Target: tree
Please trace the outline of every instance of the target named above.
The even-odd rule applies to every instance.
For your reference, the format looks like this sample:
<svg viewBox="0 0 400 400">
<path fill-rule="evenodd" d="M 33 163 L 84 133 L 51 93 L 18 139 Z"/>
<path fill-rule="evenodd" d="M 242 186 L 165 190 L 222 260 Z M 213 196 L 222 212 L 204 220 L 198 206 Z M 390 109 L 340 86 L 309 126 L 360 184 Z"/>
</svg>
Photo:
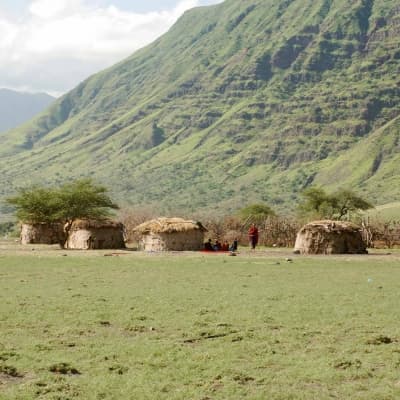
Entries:
<svg viewBox="0 0 400 400">
<path fill-rule="evenodd" d="M 7 203 L 14 206 L 16 217 L 21 221 L 29 223 L 51 223 L 58 220 L 58 215 L 61 207 L 59 195 L 52 189 L 35 186 L 34 187 L 21 189 L 18 194 L 13 197 L 7 199 Z"/>
<path fill-rule="evenodd" d="M 107 194 L 107 188 L 103 186 L 94 184 L 91 179 L 83 179 L 68 184 L 64 184 L 58 191 L 61 207 L 58 214 L 58 219 L 65 221 L 72 221 L 76 219 L 100 219 L 110 215 L 110 209 L 117 209 L 119 208 L 110 198 Z"/>
<path fill-rule="evenodd" d="M 304 199 L 300 204 L 298 208 L 299 214 L 304 217 L 336 219 L 341 220 L 351 212 L 356 212 L 373 208 L 372 204 L 351 191 L 346 189 L 341 189 L 332 194 L 327 194 L 324 189 L 317 187 L 310 187 L 303 192 L 302 195 Z"/>
<path fill-rule="evenodd" d="M 247 223 L 254 223 L 259 224 L 265 221 L 266 218 L 276 215 L 272 208 L 265 204 L 253 204 L 245 207 L 240 210 L 238 214 L 243 221 Z"/>
<path fill-rule="evenodd" d="M 335 199 L 336 203 L 336 212 L 338 219 L 342 219 L 345 216 L 349 214 L 349 212 L 357 212 L 357 211 L 370 209 L 374 207 L 373 204 L 362 198 L 350 190 L 343 189 L 336 192 L 332 195 Z"/>
<path fill-rule="evenodd" d="M 300 215 L 304 217 L 319 218 L 328 218 L 328 215 L 333 215 L 333 208 L 336 206 L 332 202 L 332 200 L 325 190 L 319 187 L 310 187 L 302 192 L 303 201 L 299 204 L 298 211 Z"/>
<path fill-rule="evenodd" d="M 118 206 L 111 200 L 107 194 L 107 189 L 103 186 L 94 184 L 90 178 L 69 183 L 57 188 L 48 188 L 36 186 L 29 188 L 21 189 L 17 195 L 8 199 L 7 202 L 15 207 L 17 218 L 23 222 L 34 223 L 48 223 L 72 221 L 79 218 L 84 219 L 97 219 L 106 217 L 110 215 L 110 209 L 118 209 Z"/>
</svg>

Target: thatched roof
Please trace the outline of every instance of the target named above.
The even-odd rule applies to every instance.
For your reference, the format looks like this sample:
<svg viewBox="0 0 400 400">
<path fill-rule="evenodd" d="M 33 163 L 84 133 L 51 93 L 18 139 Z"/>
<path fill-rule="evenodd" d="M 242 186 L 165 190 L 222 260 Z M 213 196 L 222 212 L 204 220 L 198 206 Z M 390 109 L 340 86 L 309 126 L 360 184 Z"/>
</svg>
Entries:
<svg viewBox="0 0 400 400">
<path fill-rule="evenodd" d="M 340 232 L 353 232 L 360 231 L 360 227 L 353 223 L 346 221 L 320 220 L 322 221 L 314 221 L 307 224 L 301 228 L 300 233 L 309 230 L 307 231 Z"/>
<path fill-rule="evenodd" d="M 205 232 L 208 230 L 199 222 L 190 220 L 185 220 L 181 218 L 170 218 L 162 217 L 160 218 L 151 220 L 144 223 L 136 227 L 133 231 L 143 234 L 148 234 L 152 233 L 154 234 L 165 233 L 186 232 L 198 230 Z"/>
<path fill-rule="evenodd" d="M 69 229 L 71 230 L 88 229 L 111 229 L 109 228 L 118 229 L 123 229 L 123 225 L 122 223 L 109 220 L 105 219 L 106 220 L 77 220 L 73 221 L 73 222 Z"/>
</svg>

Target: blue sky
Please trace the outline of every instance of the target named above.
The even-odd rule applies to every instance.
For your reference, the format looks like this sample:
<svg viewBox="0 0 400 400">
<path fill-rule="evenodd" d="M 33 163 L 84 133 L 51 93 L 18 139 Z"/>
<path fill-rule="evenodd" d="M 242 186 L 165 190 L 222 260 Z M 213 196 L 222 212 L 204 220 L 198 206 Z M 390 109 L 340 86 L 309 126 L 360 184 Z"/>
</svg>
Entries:
<svg viewBox="0 0 400 400">
<path fill-rule="evenodd" d="M 198 6 L 203 6 L 221 3 L 222 0 L 7 0 L 0 0 L 0 87 L 32 92 L 42 91 L 59 95 L 71 89 L 90 75 L 112 65 L 130 55 L 136 50 L 148 44 L 167 31 L 186 10 Z"/>
</svg>

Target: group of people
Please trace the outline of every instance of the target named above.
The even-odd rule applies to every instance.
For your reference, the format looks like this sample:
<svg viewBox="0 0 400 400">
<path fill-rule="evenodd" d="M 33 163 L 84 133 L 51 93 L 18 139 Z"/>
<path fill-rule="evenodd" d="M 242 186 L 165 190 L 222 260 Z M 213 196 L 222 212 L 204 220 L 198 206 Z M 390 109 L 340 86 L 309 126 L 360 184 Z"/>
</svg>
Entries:
<svg viewBox="0 0 400 400">
<path fill-rule="evenodd" d="M 235 238 L 231 245 L 226 240 L 222 243 L 217 239 L 213 244 L 211 239 L 204 243 L 204 251 L 229 251 L 233 252 L 237 251 L 238 247 L 238 240 L 239 239 Z M 248 230 L 248 234 L 249 242 L 251 249 L 255 249 L 258 243 L 259 235 L 258 229 L 255 224 L 252 224 Z"/>
<path fill-rule="evenodd" d="M 229 244 L 225 239 L 225 241 L 221 243 L 217 238 L 213 244 L 211 239 L 208 240 L 208 241 L 204 243 L 204 250 L 207 251 L 229 251 L 233 252 L 237 250 L 238 246 L 238 240 L 234 239 L 233 243 Z"/>
</svg>

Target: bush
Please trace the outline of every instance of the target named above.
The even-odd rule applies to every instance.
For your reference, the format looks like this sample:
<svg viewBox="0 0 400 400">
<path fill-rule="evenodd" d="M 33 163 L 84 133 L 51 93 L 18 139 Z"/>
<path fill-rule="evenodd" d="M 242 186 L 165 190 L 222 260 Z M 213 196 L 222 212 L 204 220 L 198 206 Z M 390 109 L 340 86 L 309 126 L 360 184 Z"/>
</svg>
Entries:
<svg viewBox="0 0 400 400">
<path fill-rule="evenodd" d="M 134 228 L 143 223 L 149 220 L 156 218 L 156 214 L 153 210 L 144 208 L 130 208 L 122 210 L 119 214 L 119 219 L 123 224 L 126 230 L 127 243 L 134 243 L 139 241 L 140 236 L 134 232 Z"/>
</svg>

